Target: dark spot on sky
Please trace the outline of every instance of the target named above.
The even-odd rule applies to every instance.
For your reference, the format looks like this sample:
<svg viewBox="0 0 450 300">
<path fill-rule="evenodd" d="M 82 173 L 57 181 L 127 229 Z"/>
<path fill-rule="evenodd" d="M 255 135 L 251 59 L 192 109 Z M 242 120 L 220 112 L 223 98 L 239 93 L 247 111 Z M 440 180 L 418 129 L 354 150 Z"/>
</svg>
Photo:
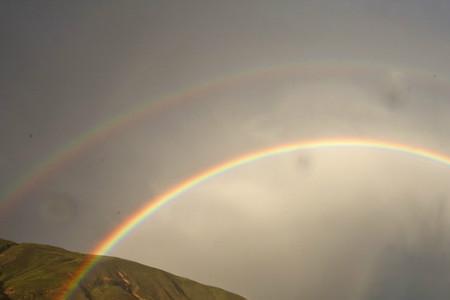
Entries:
<svg viewBox="0 0 450 300">
<path fill-rule="evenodd" d="M 311 157 L 310 157 L 306 155 L 300 155 L 297 160 L 297 164 L 301 171 L 309 171 L 312 167 L 312 161 Z"/>
<path fill-rule="evenodd" d="M 41 194 L 40 209 L 40 215 L 43 220 L 48 223 L 53 224 L 62 224 L 69 223 L 76 217 L 77 213 L 77 207 L 76 200 L 72 196 L 67 193 L 50 191 L 46 191 Z"/>
<path fill-rule="evenodd" d="M 385 95 L 385 103 L 389 110 L 396 110 L 400 109 L 403 105 L 403 98 L 404 96 L 400 89 L 395 87 L 391 87 Z"/>
</svg>

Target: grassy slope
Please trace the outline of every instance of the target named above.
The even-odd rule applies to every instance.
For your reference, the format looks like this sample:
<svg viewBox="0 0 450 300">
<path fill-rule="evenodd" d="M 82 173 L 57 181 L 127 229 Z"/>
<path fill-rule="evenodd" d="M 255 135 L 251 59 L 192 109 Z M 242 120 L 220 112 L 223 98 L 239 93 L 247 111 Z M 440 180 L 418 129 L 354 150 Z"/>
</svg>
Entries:
<svg viewBox="0 0 450 300">
<path fill-rule="evenodd" d="M 84 279 L 80 289 L 73 296 L 74 300 L 104 300 L 108 299 L 135 300 L 191 299 L 240 300 L 244 298 L 217 288 L 206 286 L 190 280 L 176 276 L 160 270 L 129 261 L 110 257 L 104 257 L 90 274 Z M 35 244 L 17 244 L 0 239 L 0 300 L 9 299 L 13 300 L 20 299 L 52 299 L 58 290 L 77 269 L 86 256 L 55 247 Z"/>
</svg>

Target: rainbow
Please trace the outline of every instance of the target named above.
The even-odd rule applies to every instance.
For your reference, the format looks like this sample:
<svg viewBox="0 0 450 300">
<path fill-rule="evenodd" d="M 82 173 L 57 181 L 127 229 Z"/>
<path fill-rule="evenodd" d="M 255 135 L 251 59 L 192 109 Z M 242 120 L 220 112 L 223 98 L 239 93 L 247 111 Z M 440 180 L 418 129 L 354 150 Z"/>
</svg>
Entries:
<svg viewBox="0 0 450 300">
<path fill-rule="evenodd" d="M 126 127 L 146 117 L 152 116 L 167 110 L 176 105 L 196 98 L 213 90 L 215 86 L 221 84 L 213 82 L 178 94 L 172 95 L 135 107 L 129 111 L 111 118 L 99 124 L 88 131 L 81 134 L 73 140 L 57 149 L 46 158 L 35 165 L 26 173 L 20 177 L 12 184 L 4 192 L 0 194 L 0 212 L 4 213 L 15 203 L 34 188 L 51 176 L 57 172 L 68 163 L 95 145 L 105 140 Z"/>
<path fill-rule="evenodd" d="M 224 90 L 244 81 L 261 79 L 266 77 L 271 78 L 283 74 L 292 74 L 300 70 L 303 75 L 315 73 L 311 66 L 302 66 L 255 70 L 239 73 L 232 76 L 225 76 L 190 89 L 184 89 L 180 92 L 171 94 L 157 99 L 153 99 L 106 120 L 80 135 L 68 143 L 63 145 L 51 153 L 48 157 L 31 167 L 30 170 L 17 179 L 4 191 L 0 191 L 0 213 L 6 213 L 11 206 L 36 187 L 61 169 L 67 164 L 95 145 L 100 143 L 127 127 L 132 125 L 147 117 L 155 116 L 181 104 L 196 100 L 203 96 L 214 93 L 215 91 Z M 362 70 L 351 68 L 327 68 L 326 72 L 331 76 L 335 76 L 341 73 L 359 72 Z"/>
<path fill-rule="evenodd" d="M 224 162 L 214 166 L 188 178 L 169 189 L 165 192 L 154 198 L 148 200 L 144 206 L 126 219 L 122 224 L 117 227 L 102 241 L 92 251 L 93 255 L 88 257 L 76 273 L 64 288 L 62 293 L 56 299 L 61 300 L 68 299 L 77 287 L 81 281 L 96 264 L 101 256 L 108 252 L 131 231 L 159 209 L 185 192 L 214 177 L 239 167 L 262 159 L 303 150 L 330 148 L 345 148 L 354 147 L 385 150 L 392 151 L 430 160 L 442 164 L 446 166 L 450 166 L 450 156 L 427 149 L 408 145 L 379 140 L 352 138 L 335 138 L 333 139 L 324 139 L 313 141 L 299 142 L 280 145 L 252 152 Z"/>
<path fill-rule="evenodd" d="M 388 74 L 389 66 L 376 66 L 366 67 L 356 64 L 344 66 L 330 62 L 326 63 L 306 64 L 283 66 L 246 71 L 231 76 L 227 75 L 199 86 L 192 88 L 157 99 L 152 99 L 125 112 L 103 121 L 88 131 L 81 134 L 75 139 L 53 151 L 50 155 L 33 166 L 24 174 L 9 185 L 0 195 L 0 212 L 4 213 L 33 189 L 57 172 L 64 166 L 95 145 L 108 138 L 127 127 L 147 117 L 155 116 L 183 103 L 196 100 L 203 96 L 232 87 L 239 83 L 252 80 L 267 79 L 273 79 L 279 76 L 302 76 L 306 78 L 334 78 L 347 75 L 368 74 L 375 71 L 379 74 Z M 427 76 L 423 73 L 419 80 L 423 81 Z M 447 82 L 442 80 L 442 86 L 447 86 Z"/>
</svg>

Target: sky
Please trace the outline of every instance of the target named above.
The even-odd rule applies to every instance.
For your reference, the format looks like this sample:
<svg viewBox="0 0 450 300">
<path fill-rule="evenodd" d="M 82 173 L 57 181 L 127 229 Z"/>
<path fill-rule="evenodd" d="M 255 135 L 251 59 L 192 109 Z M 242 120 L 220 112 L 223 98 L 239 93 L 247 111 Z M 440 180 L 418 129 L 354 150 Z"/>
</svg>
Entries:
<svg viewBox="0 0 450 300">
<path fill-rule="evenodd" d="M 384 0 L 247 1 L 2 1 L 0 5 L 0 204 L 4 204 L 0 213 L 0 237 L 16 241 L 51 244 L 76 251 L 89 252 L 133 212 L 176 183 L 211 166 L 254 150 L 290 142 L 335 137 L 371 138 L 419 146 L 450 154 L 449 132 L 450 124 L 450 38 L 450 1 Z M 122 240 L 109 253 L 238 293 L 251 299 L 445 299 L 450 295 L 448 209 L 450 170 L 442 164 L 402 154 L 371 149 L 343 148 L 307 150 L 257 161 L 203 183 L 158 210 Z M 29 174 L 37 174 L 37 183 L 11 201 L 10 191 L 22 189 Z M 57 162 L 58 167 L 47 176 L 39 176 L 48 161 Z M 116 124 L 116 129 L 102 135 L 108 124 Z M 80 149 L 64 156 L 76 143 Z"/>
</svg>

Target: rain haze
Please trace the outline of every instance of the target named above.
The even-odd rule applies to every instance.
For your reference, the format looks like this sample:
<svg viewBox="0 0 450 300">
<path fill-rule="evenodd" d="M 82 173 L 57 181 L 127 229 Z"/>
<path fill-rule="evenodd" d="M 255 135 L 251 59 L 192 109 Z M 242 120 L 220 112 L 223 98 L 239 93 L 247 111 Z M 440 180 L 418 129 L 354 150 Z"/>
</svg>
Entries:
<svg viewBox="0 0 450 300">
<path fill-rule="evenodd" d="M 414 1 L 361 0 L 301 1 L 3 1 L 0 5 L 0 208 L 0 238 L 21 242 L 43 243 L 88 253 L 138 209 L 179 182 L 217 164 L 257 150 L 294 142 L 342 138 L 372 139 L 428 149 L 450 155 L 450 121 L 450 2 L 442 0 Z M 448 299 L 450 294 L 449 165 L 427 158 L 376 147 L 320 147 L 259 159 L 217 175 L 183 193 L 146 218 L 107 253 L 238 293 L 249 299 Z"/>
</svg>

